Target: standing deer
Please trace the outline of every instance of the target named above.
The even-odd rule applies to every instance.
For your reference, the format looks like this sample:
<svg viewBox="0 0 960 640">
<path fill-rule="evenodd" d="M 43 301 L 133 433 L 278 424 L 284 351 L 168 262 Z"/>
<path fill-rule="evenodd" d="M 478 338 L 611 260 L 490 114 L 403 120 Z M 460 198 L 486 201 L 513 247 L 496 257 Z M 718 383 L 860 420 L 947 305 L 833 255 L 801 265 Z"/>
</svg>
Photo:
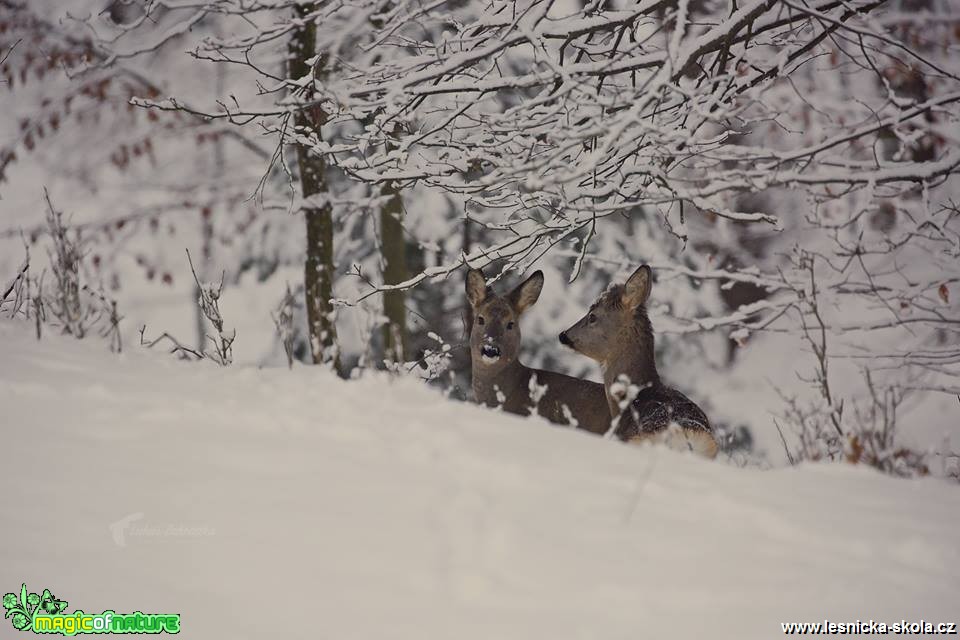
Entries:
<svg viewBox="0 0 960 640">
<path fill-rule="evenodd" d="M 651 290 L 651 269 L 644 264 L 632 274 L 625 284 L 612 286 L 597 299 L 583 318 L 559 335 L 560 342 L 598 362 L 602 370 L 607 401 L 611 417 L 619 420 L 614 433 L 623 440 L 663 442 L 672 448 L 690 450 L 710 458 L 716 457 L 718 449 L 708 418 L 696 404 L 679 391 L 663 384 L 656 370 L 653 333 L 645 305 Z M 630 393 L 631 384 L 636 393 Z"/>
<path fill-rule="evenodd" d="M 468 327 L 472 365 L 472 385 L 477 401 L 488 406 L 502 406 L 505 411 L 528 416 L 534 406 L 539 415 L 557 424 L 570 424 L 572 416 L 578 427 L 602 435 L 609 429 L 611 420 L 603 385 L 553 372 L 529 368 L 518 360 L 521 341 L 519 322 L 520 316 L 538 300 L 543 284 L 543 274 L 539 270 L 505 296 L 496 295 L 486 284 L 483 272 L 472 268 L 467 274 L 466 289 L 468 304 Z"/>
</svg>

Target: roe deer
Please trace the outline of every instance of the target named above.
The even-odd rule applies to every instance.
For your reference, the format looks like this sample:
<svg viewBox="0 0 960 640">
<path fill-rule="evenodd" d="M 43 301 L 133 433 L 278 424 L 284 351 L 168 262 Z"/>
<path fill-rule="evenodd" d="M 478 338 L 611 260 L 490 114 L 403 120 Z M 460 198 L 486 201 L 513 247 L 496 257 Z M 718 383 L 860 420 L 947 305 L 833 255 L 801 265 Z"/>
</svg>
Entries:
<svg viewBox="0 0 960 640">
<path fill-rule="evenodd" d="M 655 364 L 653 333 L 645 305 L 651 290 L 651 269 L 644 264 L 632 274 L 625 284 L 612 286 L 597 299 L 583 318 L 559 335 L 560 342 L 598 362 L 601 367 L 611 417 L 619 420 L 614 433 L 623 440 L 633 440 L 663 442 L 672 448 L 690 450 L 710 458 L 716 457 L 718 446 L 706 415 L 696 404 L 680 392 L 663 384 L 660 379 Z M 630 398 L 629 385 L 636 385 L 636 395 Z"/>
<path fill-rule="evenodd" d="M 518 360 L 521 338 L 518 318 L 538 300 L 543 284 L 543 274 L 539 270 L 505 296 L 496 295 L 488 285 L 481 271 L 472 268 L 467 274 L 466 287 L 468 306 L 467 330 L 469 334 L 472 366 L 472 385 L 477 401 L 488 406 L 502 406 L 505 411 L 528 416 L 534 404 L 538 414 L 550 421 L 559 424 L 570 424 L 572 416 L 579 428 L 599 434 L 606 433 L 611 421 L 603 385 L 553 372 L 526 367 Z"/>
</svg>

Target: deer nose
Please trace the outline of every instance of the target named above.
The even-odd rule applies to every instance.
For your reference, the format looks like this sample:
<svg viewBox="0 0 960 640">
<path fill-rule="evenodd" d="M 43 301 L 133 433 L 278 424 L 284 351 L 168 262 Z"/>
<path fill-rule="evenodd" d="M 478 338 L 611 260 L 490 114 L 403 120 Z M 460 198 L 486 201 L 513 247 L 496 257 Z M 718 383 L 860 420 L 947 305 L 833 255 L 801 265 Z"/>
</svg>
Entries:
<svg viewBox="0 0 960 640">
<path fill-rule="evenodd" d="M 498 360 L 501 356 L 501 352 L 499 348 L 491 344 L 484 344 L 480 350 L 481 356 L 484 361 L 491 362 Z"/>
<path fill-rule="evenodd" d="M 561 332 L 558 337 L 561 344 L 572 347 L 573 343 L 572 341 L 565 332 Z"/>
</svg>

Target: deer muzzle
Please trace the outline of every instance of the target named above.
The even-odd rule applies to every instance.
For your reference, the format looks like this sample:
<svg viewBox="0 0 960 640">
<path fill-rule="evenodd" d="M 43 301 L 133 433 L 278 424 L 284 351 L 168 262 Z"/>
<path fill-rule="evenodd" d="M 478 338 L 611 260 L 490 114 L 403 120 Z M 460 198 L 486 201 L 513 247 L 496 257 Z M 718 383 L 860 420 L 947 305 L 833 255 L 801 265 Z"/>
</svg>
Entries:
<svg viewBox="0 0 960 640">
<path fill-rule="evenodd" d="M 496 362 L 500 358 L 501 354 L 500 348 L 489 343 L 481 346 L 480 353 L 483 360 L 488 363 Z"/>
</svg>

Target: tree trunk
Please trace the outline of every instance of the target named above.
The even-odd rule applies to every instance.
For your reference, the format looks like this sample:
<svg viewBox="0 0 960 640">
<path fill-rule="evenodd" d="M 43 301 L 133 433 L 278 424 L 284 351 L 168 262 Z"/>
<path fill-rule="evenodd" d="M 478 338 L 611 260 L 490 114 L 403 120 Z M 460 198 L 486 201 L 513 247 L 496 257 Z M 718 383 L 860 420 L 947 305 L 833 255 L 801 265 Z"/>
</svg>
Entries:
<svg viewBox="0 0 960 640">
<path fill-rule="evenodd" d="M 389 197 L 382 207 L 380 212 L 381 228 L 381 249 L 383 261 L 384 284 L 398 284 L 408 278 L 406 264 L 405 241 L 402 220 L 402 200 L 397 183 L 389 182 L 382 187 L 381 194 Z M 404 291 L 385 291 L 383 300 L 384 312 L 387 322 L 383 327 L 385 360 L 404 363 L 407 356 L 407 335 Z"/>
<path fill-rule="evenodd" d="M 333 226 L 331 205 L 325 201 L 322 205 L 305 205 L 302 209 L 306 223 L 305 300 L 307 313 L 309 342 L 314 363 L 330 363 L 339 371 L 339 356 L 336 340 L 336 331 L 333 315 L 332 294 L 334 273 L 333 256 Z M 312 74 L 315 70 L 304 62 L 316 54 L 316 24 L 310 20 L 296 29 L 289 44 L 289 78 L 296 79 Z M 325 158 L 312 153 L 302 144 L 295 144 L 303 199 L 327 192 Z M 311 131 L 320 137 L 322 125 L 327 121 L 327 115 L 318 107 L 297 110 L 293 122 L 300 132 Z M 295 10 L 298 18 L 303 19 L 315 10 L 315 4 L 310 3 L 298 6 Z M 306 102 L 312 98 L 312 90 L 307 88 L 301 98 Z M 315 68 L 322 68 L 322 59 Z"/>
</svg>

